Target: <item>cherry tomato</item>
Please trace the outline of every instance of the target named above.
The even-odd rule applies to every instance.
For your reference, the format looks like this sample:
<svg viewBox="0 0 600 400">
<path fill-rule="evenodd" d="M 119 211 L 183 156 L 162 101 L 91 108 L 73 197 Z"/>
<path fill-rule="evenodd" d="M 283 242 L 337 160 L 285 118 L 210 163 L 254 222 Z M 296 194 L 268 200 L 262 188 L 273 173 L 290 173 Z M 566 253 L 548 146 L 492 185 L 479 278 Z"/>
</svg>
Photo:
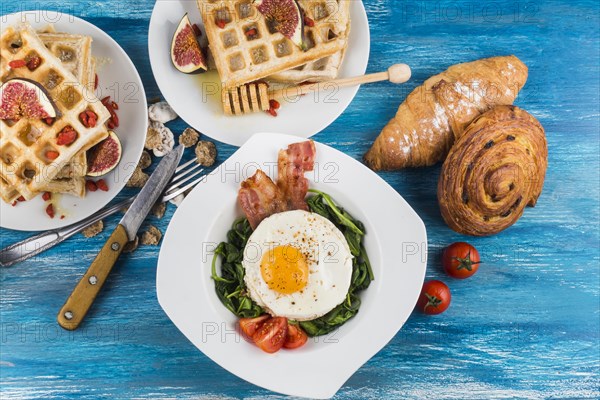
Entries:
<svg viewBox="0 0 600 400">
<path fill-rule="evenodd" d="M 417 308 L 425 314 L 433 315 L 442 313 L 449 307 L 451 300 L 451 295 L 450 290 L 446 284 L 437 280 L 433 280 L 425 283 L 423 287 L 417 303 Z"/>
<path fill-rule="evenodd" d="M 273 353 L 278 351 L 283 345 L 287 336 L 288 325 L 287 318 L 283 317 L 273 317 L 266 320 L 257 330 L 252 337 L 255 344 L 262 350 L 268 353 Z"/>
<path fill-rule="evenodd" d="M 470 244 L 463 242 L 455 242 L 443 250 L 442 262 L 445 272 L 450 276 L 459 279 L 465 279 L 475 274 L 478 269 L 480 263 L 480 256 L 477 250 Z"/>
<path fill-rule="evenodd" d="M 289 349 L 294 349 L 303 346 L 307 342 L 308 338 L 307 334 L 297 325 L 292 324 L 288 324 L 288 330 L 287 337 L 282 347 Z"/>
<path fill-rule="evenodd" d="M 239 326 L 242 333 L 248 340 L 252 340 L 252 337 L 256 331 L 259 327 L 263 323 L 270 317 L 268 314 L 264 314 L 254 318 L 241 318 L 239 321 Z"/>
</svg>

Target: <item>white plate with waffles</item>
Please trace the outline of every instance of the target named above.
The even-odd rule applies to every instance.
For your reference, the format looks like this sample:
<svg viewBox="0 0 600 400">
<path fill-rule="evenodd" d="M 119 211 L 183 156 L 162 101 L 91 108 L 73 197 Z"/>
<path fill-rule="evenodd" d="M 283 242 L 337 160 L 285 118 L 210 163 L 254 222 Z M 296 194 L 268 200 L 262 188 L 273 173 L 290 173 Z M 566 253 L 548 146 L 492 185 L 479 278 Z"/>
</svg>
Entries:
<svg viewBox="0 0 600 400">
<path fill-rule="evenodd" d="M 261 387 L 288 395 L 312 398 L 331 398 L 355 372 L 389 342 L 403 325 L 413 310 L 425 276 L 427 253 L 427 235 L 423 222 L 402 197 L 379 176 L 356 160 L 328 146 L 316 142 L 315 170 L 306 174 L 310 187 L 330 194 L 334 200 L 365 226 L 364 244 L 372 266 L 374 278 L 369 287 L 360 293 L 361 307 L 357 315 L 332 333 L 312 338 L 301 348 L 269 354 L 243 339 L 236 329 L 237 318 L 219 301 L 211 275 L 212 254 L 219 242 L 224 241 L 233 221 L 244 215 L 237 201 L 240 183 L 251 176 L 259 168 L 273 177 L 279 150 L 304 139 L 283 134 L 261 133 L 253 136 L 235 153 L 193 190 L 177 210 L 165 234 L 159 255 L 157 275 L 157 294 L 160 305 L 172 321 L 197 348 L 222 367 L 241 378 Z M 219 390 L 219 383 L 215 381 L 213 389 Z"/>
<path fill-rule="evenodd" d="M 136 167 L 144 145 L 148 121 L 146 96 L 140 77 L 134 65 L 122 48 L 107 34 L 95 26 L 75 16 L 51 11 L 25 11 L 0 17 L 3 32 L 11 26 L 17 27 L 23 22 L 27 22 L 35 30 L 47 30 L 52 25 L 55 32 L 92 37 L 91 53 L 98 79 L 98 86 L 95 98 L 100 99 L 109 96 L 118 104 L 119 126 L 113 130 L 119 136 L 122 146 L 122 159 L 114 170 L 104 176 L 91 178 L 96 181 L 102 177 L 108 185 L 108 191 L 87 192 L 85 197 L 63 194 L 52 194 L 52 200 L 55 210 L 55 218 L 50 218 L 46 213 L 47 203 L 38 195 L 30 200 L 11 205 L 0 200 L 0 226 L 4 228 L 27 231 L 38 231 L 52 229 L 68 225 L 81 220 L 102 208 L 116 196 L 123 188 Z M 51 41 L 65 53 L 73 52 L 77 58 L 80 49 L 69 47 L 77 45 L 78 41 L 61 42 L 60 34 L 57 38 L 50 35 L 42 40 L 48 48 Z M 79 78 L 79 82 L 85 82 L 84 78 L 73 72 L 73 76 Z M 55 48 L 52 54 L 57 54 Z M 66 63 L 66 58 L 61 62 Z"/>
<path fill-rule="evenodd" d="M 221 81 L 216 69 L 194 75 L 187 75 L 178 71 L 171 63 L 170 54 L 171 40 L 176 28 L 184 14 L 188 13 L 190 22 L 198 25 L 204 33 L 200 42 L 206 42 L 206 32 L 196 0 L 158 0 L 155 5 L 150 23 L 148 43 L 150 60 L 153 74 L 164 97 L 184 121 L 202 133 L 222 142 L 240 147 L 254 132 L 265 131 L 285 133 L 307 138 L 321 131 L 334 121 L 348 106 L 358 91 L 358 87 L 342 88 L 328 88 L 320 93 L 292 99 L 282 103 L 276 118 L 262 112 L 238 116 L 225 116 L 221 102 Z M 342 78 L 363 75 L 366 71 L 370 48 L 370 38 L 368 22 L 365 10 L 361 1 L 350 1 L 349 11 L 351 26 L 348 42 L 338 76 Z M 296 77 L 288 75 L 290 83 Z"/>
</svg>

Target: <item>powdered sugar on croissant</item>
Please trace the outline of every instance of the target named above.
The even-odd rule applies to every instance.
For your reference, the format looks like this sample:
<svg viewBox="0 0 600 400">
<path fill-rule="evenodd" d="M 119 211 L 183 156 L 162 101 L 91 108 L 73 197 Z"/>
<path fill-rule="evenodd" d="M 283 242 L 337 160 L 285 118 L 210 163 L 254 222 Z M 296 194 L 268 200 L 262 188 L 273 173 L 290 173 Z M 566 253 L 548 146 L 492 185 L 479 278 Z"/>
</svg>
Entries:
<svg viewBox="0 0 600 400">
<path fill-rule="evenodd" d="M 395 116 L 382 131 L 371 148 L 365 156 L 365 162 L 375 170 L 391 170 L 412 167 L 428 166 L 444 160 L 456 138 L 460 137 L 465 129 L 476 117 L 498 105 L 511 105 L 526 82 L 528 73 L 527 67 L 515 56 L 489 58 L 452 66 L 446 71 L 430 78 L 412 92 L 400 106 Z"/>
</svg>

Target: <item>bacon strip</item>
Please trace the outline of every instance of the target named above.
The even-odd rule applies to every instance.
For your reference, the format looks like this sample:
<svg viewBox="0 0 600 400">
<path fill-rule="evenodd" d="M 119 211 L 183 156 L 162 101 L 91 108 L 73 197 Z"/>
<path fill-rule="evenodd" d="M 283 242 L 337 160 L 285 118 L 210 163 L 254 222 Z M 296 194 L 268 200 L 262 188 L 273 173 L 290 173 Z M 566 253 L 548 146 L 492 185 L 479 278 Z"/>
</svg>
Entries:
<svg viewBox="0 0 600 400">
<path fill-rule="evenodd" d="M 281 191 L 284 199 L 288 201 L 288 209 L 292 210 L 296 209 L 309 210 L 305 200 L 306 194 L 308 190 L 308 181 L 304 176 L 304 171 L 312 171 L 314 167 L 314 159 L 316 152 L 315 146 L 313 141 L 306 141 L 289 145 L 287 150 L 280 150 L 278 160 L 278 178 L 277 185 Z"/>
<path fill-rule="evenodd" d="M 282 198 L 278 186 L 261 170 L 257 170 L 254 175 L 241 183 L 241 187 L 238 193 L 238 201 L 245 213 L 252 228 L 255 229 L 263 219 L 275 213 L 286 210 L 287 204 Z"/>
<path fill-rule="evenodd" d="M 261 221 L 269 216 L 279 212 L 298 209 L 307 210 L 307 205 L 304 199 L 308 189 L 308 181 L 304 176 L 304 171 L 312 171 L 314 167 L 314 159 L 316 152 L 314 142 L 309 141 L 289 145 L 287 149 L 279 151 L 278 162 L 278 179 L 276 185 L 262 170 L 258 170 L 253 176 L 242 182 L 238 195 L 238 201 L 245 213 L 252 228 L 255 229 Z"/>
</svg>

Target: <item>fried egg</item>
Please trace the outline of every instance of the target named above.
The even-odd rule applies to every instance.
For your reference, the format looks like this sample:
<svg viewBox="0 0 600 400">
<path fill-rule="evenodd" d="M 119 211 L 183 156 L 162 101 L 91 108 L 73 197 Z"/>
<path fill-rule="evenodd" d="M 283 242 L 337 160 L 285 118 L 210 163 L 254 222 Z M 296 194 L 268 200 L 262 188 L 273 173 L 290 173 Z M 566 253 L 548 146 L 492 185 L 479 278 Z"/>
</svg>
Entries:
<svg viewBox="0 0 600 400">
<path fill-rule="evenodd" d="M 259 305 L 272 315 L 302 321 L 315 319 L 327 313 L 345 300 L 350 286 L 352 274 L 352 255 L 348 244 L 342 232 L 329 220 L 315 213 L 299 210 L 294 210 L 275 214 L 263 220 L 251 235 L 246 245 L 242 264 L 245 270 L 245 281 L 250 297 Z"/>
</svg>

